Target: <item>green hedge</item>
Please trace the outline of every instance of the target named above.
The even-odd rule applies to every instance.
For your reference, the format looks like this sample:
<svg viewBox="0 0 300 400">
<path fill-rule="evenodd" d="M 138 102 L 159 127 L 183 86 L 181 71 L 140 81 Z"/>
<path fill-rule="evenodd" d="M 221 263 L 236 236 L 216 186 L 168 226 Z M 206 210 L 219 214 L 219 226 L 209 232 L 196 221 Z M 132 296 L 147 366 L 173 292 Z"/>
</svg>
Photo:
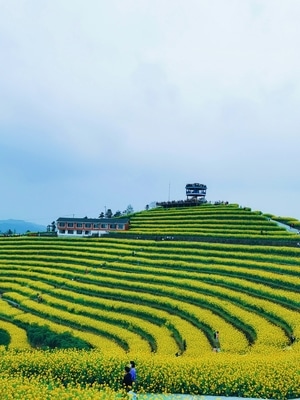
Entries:
<svg viewBox="0 0 300 400">
<path fill-rule="evenodd" d="M 8 346 L 10 342 L 11 339 L 9 333 L 6 331 L 0 328 L 0 346 L 5 345 L 3 346 Z"/>
<path fill-rule="evenodd" d="M 67 332 L 61 333 L 61 334 L 51 331 L 47 325 L 41 326 L 35 323 L 29 325 L 25 325 L 25 327 L 30 345 L 33 347 L 47 349 L 47 348 L 52 349 L 56 348 L 61 349 L 73 348 L 86 350 L 91 349 L 91 345 L 84 341 L 71 335 L 71 333 Z"/>
</svg>

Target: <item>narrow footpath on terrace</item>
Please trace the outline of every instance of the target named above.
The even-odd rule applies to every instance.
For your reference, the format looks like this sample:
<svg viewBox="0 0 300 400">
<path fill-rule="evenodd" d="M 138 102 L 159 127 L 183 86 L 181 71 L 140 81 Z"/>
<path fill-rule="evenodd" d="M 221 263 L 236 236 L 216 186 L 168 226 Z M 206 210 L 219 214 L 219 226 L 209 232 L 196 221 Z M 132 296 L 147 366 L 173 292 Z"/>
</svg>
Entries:
<svg viewBox="0 0 300 400">
<path fill-rule="evenodd" d="M 297 234 L 300 234 L 300 233 L 299 229 L 295 228 L 292 227 L 288 225 L 278 221 L 271 219 L 271 221 L 275 223 L 279 226 L 285 229 L 289 232 Z"/>
<path fill-rule="evenodd" d="M 249 398 L 233 397 L 217 396 L 195 395 L 173 394 L 160 394 L 156 396 L 157 395 L 149 394 L 142 394 L 135 397 L 133 394 L 132 399 L 133 400 L 187 400 L 262 400 L 262 399 L 256 398 Z M 297 399 L 291 399 L 294 400 L 300 400 L 299 398 L 295 398 Z M 273 400 L 271 399 L 264 399 L 265 400 Z"/>
</svg>

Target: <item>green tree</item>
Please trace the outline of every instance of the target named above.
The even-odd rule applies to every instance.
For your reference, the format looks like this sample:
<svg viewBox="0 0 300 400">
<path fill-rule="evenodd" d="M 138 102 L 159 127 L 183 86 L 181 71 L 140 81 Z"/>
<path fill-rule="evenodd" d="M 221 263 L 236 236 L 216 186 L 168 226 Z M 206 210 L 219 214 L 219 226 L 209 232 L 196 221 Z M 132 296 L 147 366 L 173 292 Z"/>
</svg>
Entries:
<svg viewBox="0 0 300 400">
<path fill-rule="evenodd" d="M 55 221 L 52 221 L 51 226 L 51 231 L 54 232 L 56 231 L 56 226 Z"/>
<path fill-rule="evenodd" d="M 111 209 L 107 209 L 105 216 L 107 218 L 112 218 L 113 214 Z"/>
<path fill-rule="evenodd" d="M 124 214 L 129 215 L 127 214 L 131 214 L 135 211 L 134 210 L 131 204 L 129 204 L 124 212 Z"/>
</svg>

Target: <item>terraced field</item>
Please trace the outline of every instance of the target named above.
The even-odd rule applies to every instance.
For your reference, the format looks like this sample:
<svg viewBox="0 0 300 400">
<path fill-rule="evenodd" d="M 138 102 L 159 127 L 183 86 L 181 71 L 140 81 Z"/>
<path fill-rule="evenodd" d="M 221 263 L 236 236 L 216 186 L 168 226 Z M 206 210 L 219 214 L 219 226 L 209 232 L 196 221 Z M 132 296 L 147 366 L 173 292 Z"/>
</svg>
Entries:
<svg viewBox="0 0 300 400">
<path fill-rule="evenodd" d="M 254 212 L 249 208 L 242 208 L 236 205 L 225 205 L 223 204 L 217 205 L 206 204 L 201 206 L 182 209 L 180 208 L 173 208 L 167 209 L 161 208 L 157 208 L 147 213 L 146 212 L 136 213 L 131 219 L 131 227 L 130 232 L 145 234 L 186 235 L 192 236 L 221 238 L 228 237 L 237 239 L 240 238 L 255 238 L 274 239 L 287 239 L 287 235 L 285 230 L 277 225 L 267 217 L 263 216 L 260 211 Z"/>
<path fill-rule="evenodd" d="M 222 352 L 237 354 L 278 352 L 291 344 L 290 336 L 300 337 L 299 304 L 300 248 L 296 246 L 297 235 L 292 235 L 262 215 L 234 206 L 208 206 L 170 210 L 159 209 L 135 214 L 132 218 L 129 234 L 95 239 L 69 239 L 34 237 L 1 238 L 0 255 L 0 317 L 3 327 L 11 336 L 11 347 L 29 347 L 26 339 L 15 340 L 30 323 L 46 324 L 55 332 L 68 331 L 105 353 L 124 354 L 129 352 L 133 358 L 138 354 L 181 355 L 188 357 L 197 357 L 210 352 L 216 345 L 213 335 L 215 330 L 220 331 L 220 344 Z M 267 237 L 279 242 L 286 241 L 290 246 L 247 244 L 240 244 L 240 238 L 261 240 Z M 220 243 L 209 241 L 211 237 L 220 237 Z M 230 238 L 237 243 L 223 243 L 226 238 Z M 299 350 L 299 341 L 293 344 L 293 350 Z M 186 239 L 190 236 L 193 240 L 180 240 L 183 233 Z M 132 239 L 130 234 L 139 235 L 139 239 Z M 148 240 L 149 235 L 154 236 L 155 240 Z"/>
</svg>

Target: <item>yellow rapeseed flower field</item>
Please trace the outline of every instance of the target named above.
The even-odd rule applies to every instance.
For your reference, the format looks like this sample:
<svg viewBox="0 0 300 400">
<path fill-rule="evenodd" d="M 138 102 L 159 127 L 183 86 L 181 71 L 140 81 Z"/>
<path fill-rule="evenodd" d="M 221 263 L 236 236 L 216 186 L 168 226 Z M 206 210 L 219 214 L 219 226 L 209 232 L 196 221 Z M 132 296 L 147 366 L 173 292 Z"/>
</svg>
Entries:
<svg viewBox="0 0 300 400">
<path fill-rule="evenodd" d="M 157 210 L 132 217 L 132 231 L 125 233 L 123 238 L 67 239 L 39 237 L 0 238 L 0 328 L 8 333 L 10 340 L 9 346 L 0 346 L 0 399 L 122 399 L 128 398 L 122 387 L 123 368 L 134 358 L 137 366 L 138 378 L 134 388 L 141 400 L 146 393 L 159 400 L 161 394 L 178 394 L 250 397 L 273 399 L 292 399 L 300 396 L 300 303 L 299 298 L 300 276 L 300 250 L 293 241 L 298 239 L 260 214 L 234 207 L 209 207 L 185 210 Z M 30 348 L 25 331 L 31 324 L 46 325 L 54 335 L 66 332 L 91 344 L 93 350 L 43 350 Z M 213 336 L 215 330 L 219 330 L 219 344 Z"/>
</svg>

